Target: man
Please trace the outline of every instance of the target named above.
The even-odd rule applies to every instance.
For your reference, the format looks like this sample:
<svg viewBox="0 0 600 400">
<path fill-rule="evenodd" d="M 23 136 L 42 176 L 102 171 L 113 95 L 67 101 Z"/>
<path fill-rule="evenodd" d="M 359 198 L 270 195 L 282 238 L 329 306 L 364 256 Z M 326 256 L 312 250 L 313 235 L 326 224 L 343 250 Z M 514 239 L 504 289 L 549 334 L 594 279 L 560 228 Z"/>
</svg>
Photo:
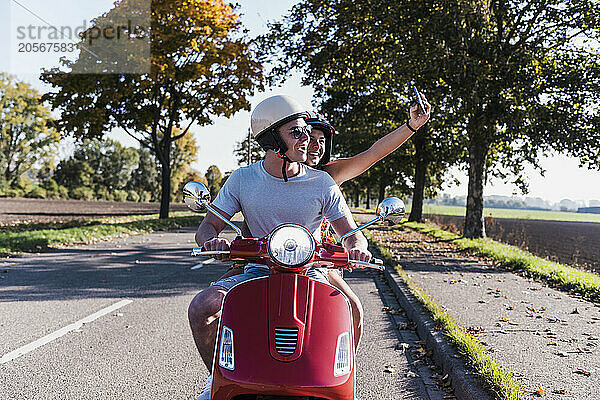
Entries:
<svg viewBox="0 0 600 400">
<path fill-rule="evenodd" d="M 237 170 L 230 176 L 212 204 L 228 220 L 237 212 L 241 210 L 253 237 L 264 237 L 280 223 L 299 223 L 313 232 L 318 231 L 322 218 L 327 219 L 337 234 L 341 235 L 356 227 L 345 201 L 335 181 L 326 173 L 303 165 L 307 158 L 310 129 L 305 120 L 308 114 L 294 99 L 286 96 L 273 96 L 260 103 L 252 113 L 251 126 L 254 137 L 266 151 L 264 160 Z M 216 282 L 196 296 L 191 303 L 188 312 L 190 324 L 195 342 L 201 356 L 208 369 L 212 372 L 212 362 L 220 308 L 226 292 L 236 284 L 255 277 L 268 275 L 268 270 L 265 266 L 249 263 L 243 273 Z M 207 250 L 229 250 L 229 241 L 217 237 L 226 224 L 208 212 L 196 234 L 196 242 Z M 351 260 L 370 261 L 371 255 L 367 249 L 367 241 L 359 231 L 345 240 L 343 244 L 349 251 Z M 311 268 L 306 274 L 312 279 L 327 283 L 327 271 Z M 210 376 L 198 399 L 209 399 L 212 384 Z M 352 293 L 341 279 L 336 284 L 344 293 Z"/>
</svg>

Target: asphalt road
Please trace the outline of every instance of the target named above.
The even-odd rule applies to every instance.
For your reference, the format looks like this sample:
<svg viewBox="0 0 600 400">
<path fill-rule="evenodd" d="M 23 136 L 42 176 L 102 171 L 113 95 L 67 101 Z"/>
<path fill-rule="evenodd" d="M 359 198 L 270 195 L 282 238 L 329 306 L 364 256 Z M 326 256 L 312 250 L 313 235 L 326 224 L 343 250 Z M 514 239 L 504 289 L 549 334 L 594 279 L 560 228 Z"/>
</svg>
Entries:
<svg viewBox="0 0 600 400">
<path fill-rule="evenodd" d="M 197 270 L 190 270 L 201 260 L 190 257 L 189 251 L 193 245 L 193 228 L 174 232 L 162 232 L 0 261 L 0 399 L 195 399 L 208 373 L 196 352 L 187 323 L 187 306 L 194 295 L 219 277 L 227 267 L 222 264 L 209 264 Z M 422 360 L 413 356 L 419 345 L 416 335 L 398 333 L 397 326 L 406 322 L 379 274 L 361 271 L 348 275 L 347 280 L 362 300 L 366 314 L 365 333 L 357 358 L 357 399 L 439 399 L 443 396 Z M 29 352 L 15 357 L 15 350 L 27 346 Z M 40 344 L 39 340 L 53 334 L 46 343 Z M 75 323 L 90 316 L 84 325 Z"/>
</svg>

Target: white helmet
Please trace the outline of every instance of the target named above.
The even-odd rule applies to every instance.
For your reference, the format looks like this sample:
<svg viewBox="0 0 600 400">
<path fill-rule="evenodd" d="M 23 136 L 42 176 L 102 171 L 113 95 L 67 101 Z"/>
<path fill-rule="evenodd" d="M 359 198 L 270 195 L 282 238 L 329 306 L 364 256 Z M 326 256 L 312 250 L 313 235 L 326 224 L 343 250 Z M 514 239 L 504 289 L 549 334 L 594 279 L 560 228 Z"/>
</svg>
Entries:
<svg viewBox="0 0 600 400">
<path fill-rule="evenodd" d="M 281 126 L 295 119 L 302 118 L 307 118 L 309 115 L 306 109 L 299 104 L 296 100 L 288 96 L 282 95 L 277 95 L 268 98 L 259 103 L 252 112 L 251 119 L 251 128 L 253 137 L 265 151 L 272 150 L 280 156 L 284 161 L 282 167 L 282 173 L 284 181 L 288 181 L 286 170 L 286 164 L 291 161 L 285 154 L 288 148 L 285 142 L 281 137 L 277 129 Z"/>
<path fill-rule="evenodd" d="M 308 117 L 307 109 L 303 107 L 294 99 L 288 96 L 282 95 L 277 95 L 268 98 L 259 103 L 254 109 L 251 116 L 251 128 L 253 137 L 257 140 L 265 133 L 270 130 L 274 130 L 280 126 L 292 120 L 299 118 L 304 118 Z"/>
</svg>

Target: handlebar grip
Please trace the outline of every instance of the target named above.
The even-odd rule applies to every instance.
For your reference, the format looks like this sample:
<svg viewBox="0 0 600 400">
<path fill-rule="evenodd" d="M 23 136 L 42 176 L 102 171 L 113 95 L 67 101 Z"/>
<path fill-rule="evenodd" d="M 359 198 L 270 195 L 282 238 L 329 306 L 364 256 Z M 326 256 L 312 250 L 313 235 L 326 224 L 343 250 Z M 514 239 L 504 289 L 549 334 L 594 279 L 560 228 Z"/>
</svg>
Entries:
<svg viewBox="0 0 600 400">
<path fill-rule="evenodd" d="M 371 268 L 380 270 L 384 270 L 386 268 L 382 265 L 379 265 L 361 261 L 353 260 L 349 260 L 349 264 L 354 266 L 354 268 Z"/>
<path fill-rule="evenodd" d="M 206 256 L 225 255 L 229 255 L 231 251 L 227 250 L 223 250 L 219 251 L 220 250 L 210 251 L 206 251 L 201 247 L 196 247 L 198 248 L 193 248 L 192 252 L 192 256 Z"/>
</svg>

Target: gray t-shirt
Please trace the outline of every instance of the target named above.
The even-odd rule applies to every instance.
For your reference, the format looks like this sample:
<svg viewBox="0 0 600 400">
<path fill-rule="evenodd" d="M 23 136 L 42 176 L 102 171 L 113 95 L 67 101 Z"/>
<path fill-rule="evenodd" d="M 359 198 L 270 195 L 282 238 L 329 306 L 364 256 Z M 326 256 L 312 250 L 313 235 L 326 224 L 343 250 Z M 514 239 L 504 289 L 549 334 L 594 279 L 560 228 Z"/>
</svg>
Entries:
<svg viewBox="0 0 600 400">
<path fill-rule="evenodd" d="M 248 166 L 240 168 L 232 173 L 213 202 L 215 206 L 232 216 L 240 210 L 243 214 L 253 237 L 262 237 L 267 235 L 277 226 L 283 223 L 295 223 L 303 225 L 311 232 L 318 232 L 323 217 L 330 221 L 335 221 L 350 212 L 338 186 L 328 173 L 300 164 L 301 169 L 299 174 L 288 179 L 288 183 L 271 175 L 264 169 L 263 160 Z"/>
</svg>

